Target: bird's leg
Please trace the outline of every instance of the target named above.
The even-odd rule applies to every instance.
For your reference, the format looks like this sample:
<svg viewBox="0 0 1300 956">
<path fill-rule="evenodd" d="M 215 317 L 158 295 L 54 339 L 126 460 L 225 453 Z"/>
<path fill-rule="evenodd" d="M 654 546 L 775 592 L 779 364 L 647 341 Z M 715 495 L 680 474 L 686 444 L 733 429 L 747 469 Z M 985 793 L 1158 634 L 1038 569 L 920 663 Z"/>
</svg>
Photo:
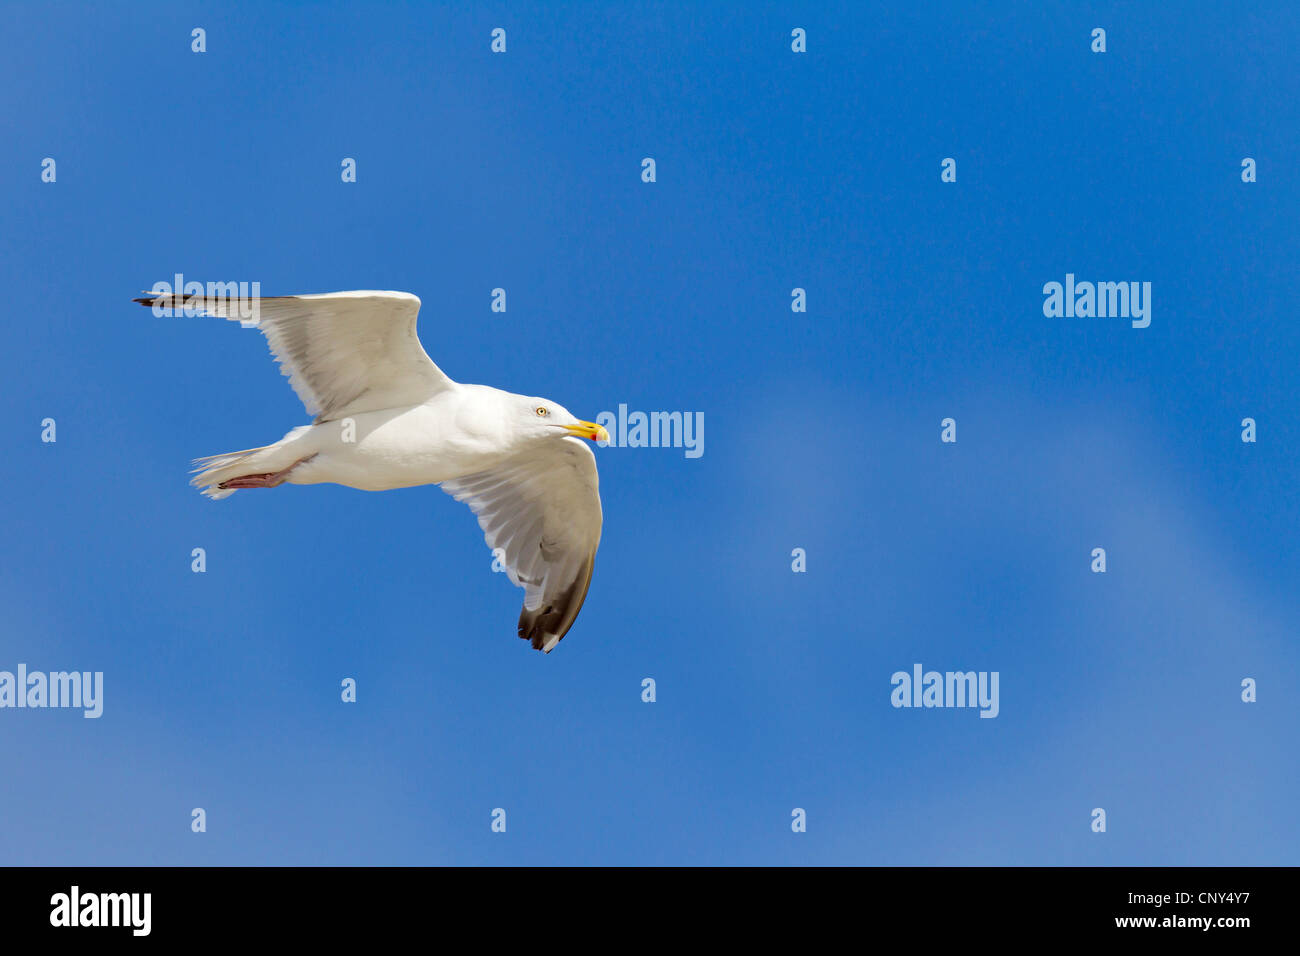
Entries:
<svg viewBox="0 0 1300 956">
<path fill-rule="evenodd" d="M 314 454 L 295 462 L 287 468 L 277 472 L 245 475 L 223 481 L 217 487 L 222 490 L 236 490 L 260 488 L 273 488 L 285 482 L 289 474 L 300 465 L 314 458 Z"/>
</svg>

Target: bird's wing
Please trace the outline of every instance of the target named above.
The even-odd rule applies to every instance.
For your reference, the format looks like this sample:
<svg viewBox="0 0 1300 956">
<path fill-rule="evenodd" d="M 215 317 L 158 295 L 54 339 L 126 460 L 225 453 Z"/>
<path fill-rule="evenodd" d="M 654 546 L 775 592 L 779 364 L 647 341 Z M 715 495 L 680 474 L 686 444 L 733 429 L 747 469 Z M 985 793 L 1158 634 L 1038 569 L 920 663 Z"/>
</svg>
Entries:
<svg viewBox="0 0 1300 956">
<path fill-rule="evenodd" d="M 526 590 L 517 635 L 530 641 L 533 648 L 549 652 L 568 631 L 583 605 L 591 580 L 594 558 L 601 534 L 602 516 L 594 454 L 581 439 L 569 436 L 541 443 L 542 449 L 516 457 L 494 469 L 441 483 L 442 489 L 474 510 L 487 542 L 505 568 L 511 582 Z"/>
<path fill-rule="evenodd" d="M 454 383 L 435 365 L 422 348 L 416 330 L 420 299 L 408 293 L 381 291 L 354 291 L 324 294 L 237 299 L 232 297 L 155 294 L 133 300 L 149 307 L 202 309 L 203 313 L 246 322 L 251 310 L 284 374 L 311 415 L 319 422 L 343 418 L 350 414 L 420 404 Z"/>
</svg>

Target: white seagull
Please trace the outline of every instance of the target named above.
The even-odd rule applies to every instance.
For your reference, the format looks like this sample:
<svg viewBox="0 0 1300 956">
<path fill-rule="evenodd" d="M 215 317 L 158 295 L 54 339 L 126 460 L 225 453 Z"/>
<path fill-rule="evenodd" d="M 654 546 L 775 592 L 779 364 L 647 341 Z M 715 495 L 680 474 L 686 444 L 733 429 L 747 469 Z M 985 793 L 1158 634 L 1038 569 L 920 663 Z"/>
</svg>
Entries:
<svg viewBox="0 0 1300 956">
<path fill-rule="evenodd" d="M 569 631 L 586 597 L 603 524 L 595 457 L 582 439 L 610 440 L 604 426 L 579 419 L 554 401 L 451 380 L 429 358 L 415 333 L 420 300 L 407 292 L 351 291 L 326 294 L 253 298 L 152 294 L 133 300 L 154 309 L 187 308 L 249 324 L 249 313 L 267 338 L 271 352 L 315 422 L 294 428 L 272 445 L 198 459 L 194 484 L 216 500 L 237 490 L 329 482 L 371 491 L 434 484 L 472 508 L 486 539 L 514 584 L 526 590 L 517 635 L 548 654 Z"/>
</svg>

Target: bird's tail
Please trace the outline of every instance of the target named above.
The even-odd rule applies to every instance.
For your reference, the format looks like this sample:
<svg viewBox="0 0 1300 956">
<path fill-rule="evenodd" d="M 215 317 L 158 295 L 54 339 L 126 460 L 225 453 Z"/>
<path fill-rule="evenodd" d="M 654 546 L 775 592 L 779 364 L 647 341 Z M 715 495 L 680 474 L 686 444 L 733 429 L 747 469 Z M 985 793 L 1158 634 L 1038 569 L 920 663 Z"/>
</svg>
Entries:
<svg viewBox="0 0 1300 956">
<path fill-rule="evenodd" d="M 222 499 L 234 493 L 235 489 L 224 489 L 219 487 L 221 483 L 249 472 L 254 464 L 252 460 L 255 456 L 273 446 L 262 447 L 204 457 L 194 460 L 194 476 L 191 480 L 192 485 L 199 488 L 203 494 L 215 500 Z"/>
</svg>

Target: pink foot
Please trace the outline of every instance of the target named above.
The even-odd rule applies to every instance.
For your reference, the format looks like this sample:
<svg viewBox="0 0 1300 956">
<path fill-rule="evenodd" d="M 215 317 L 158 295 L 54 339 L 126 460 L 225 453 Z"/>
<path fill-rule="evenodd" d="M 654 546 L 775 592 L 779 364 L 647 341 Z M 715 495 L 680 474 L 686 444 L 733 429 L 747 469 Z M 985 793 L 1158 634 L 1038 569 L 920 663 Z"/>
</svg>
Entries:
<svg viewBox="0 0 1300 956">
<path fill-rule="evenodd" d="M 285 472 L 277 472 L 242 476 L 219 483 L 218 488 L 223 490 L 232 489 L 246 489 L 275 487 L 284 481 Z"/>
<path fill-rule="evenodd" d="M 289 474 L 297 467 L 316 455 L 301 459 L 285 469 L 274 473 L 265 473 L 240 476 L 219 483 L 217 487 L 221 490 L 234 490 L 264 488 L 273 488 L 285 482 Z"/>
</svg>

